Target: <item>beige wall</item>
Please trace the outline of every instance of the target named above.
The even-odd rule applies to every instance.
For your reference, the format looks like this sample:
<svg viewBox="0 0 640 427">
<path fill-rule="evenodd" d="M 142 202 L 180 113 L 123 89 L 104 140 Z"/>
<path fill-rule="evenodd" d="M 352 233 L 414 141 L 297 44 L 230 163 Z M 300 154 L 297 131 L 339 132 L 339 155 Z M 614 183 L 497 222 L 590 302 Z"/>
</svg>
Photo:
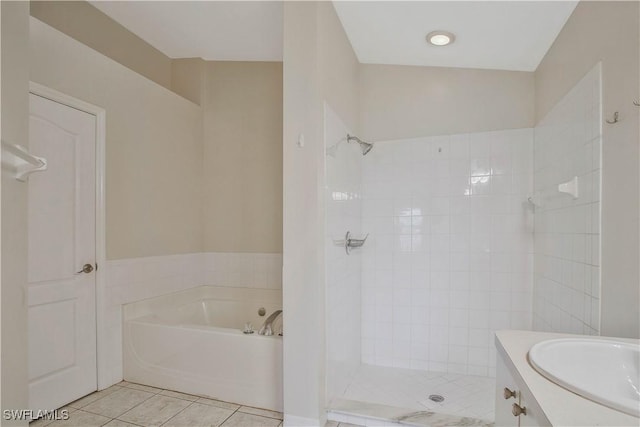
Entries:
<svg viewBox="0 0 640 427">
<path fill-rule="evenodd" d="M 200 105 L 205 83 L 205 66 L 206 62 L 200 58 L 186 58 L 184 59 L 176 59 L 172 60 L 171 69 L 171 90 L 196 104 Z"/>
<path fill-rule="evenodd" d="M 282 62 L 205 62 L 205 87 L 202 100 L 204 119 L 204 187 L 203 192 L 204 214 L 204 249 L 208 252 L 282 252 Z"/>
<path fill-rule="evenodd" d="M 202 251 L 202 115 L 199 107 L 32 17 L 30 46 L 31 80 L 106 109 L 107 125 L 106 156 L 107 258 L 114 259 L 196 252 Z"/>
<path fill-rule="evenodd" d="M 639 73 L 639 2 L 601 2 L 581 1 L 535 73 L 536 89 L 536 114 L 538 122 L 598 61 L 602 61 L 603 89 L 603 115 L 609 120 L 615 111 L 619 111 L 621 121 L 614 125 L 603 123 L 601 243 L 601 289 L 601 331 L 603 335 L 634 337 L 640 336 L 640 272 L 638 262 L 640 247 L 638 221 L 639 199 L 639 109 L 631 104 L 640 92 Z"/>
<path fill-rule="evenodd" d="M 357 91 L 358 63 L 330 2 L 286 2 L 284 6 L 284 63 L 283 67 L 284 93 L 283 166 L 284 175 L 283 286 L 284 322 L 288 325 L 283 349 L 285 370 L 284 379 L 285 425 L 324 425 L 325 409 L 325 357 L 324 222 L 324 173 L 323 102 L 327 101 L 351 129 L 357 129 L 358 96 Z M 297 144 L 300 135 L 304 135 L 304 146 L 300 148 Z"/>
<path fill-rule="evenodd" d="M 354 52 L 333 6 L 328 2 L 320 2 L 318 6 L 318 73 L 321 96 L 338 115 L 348 128 L 355 132 L 360 131 L 359 120 L 360 103 L 358 82 L 361 75 L 361 66 Z"/>
<path fill-rule="evenodd" d="M 172 83 L 180 94 L 202 104 L 201 108 L 33 18 L 31 76 L 32 80 L 107 109 L 107 256 L 113 259 L 205 251 L 230 252 L 282 252 L 282 63 L 254 62 L 206 62 L 199 59 L 178 60 L 174 62 Z"/>
<path fill-rule="evenodd" d="M 46 23 L 104 55 L 203 107 L 204 127 L 199 130 L 204 138 L 203 157 L 204 163 L 203 240 L 205 250 L 227 252 L 282 252 L 282 64 L 265 62 L 210 62 L 197 58 L 172 60 L 85 1 L 37 1 L 31 3 L 31 14 Z M 110 258 L 120 258 L 149 252 L 145 247 L 135 247 L 124 239 L 120 243 L 108 235 L 108 253 Z M 131 221 L 138 200 L 125 200 L 128 212 L 119 212 L 128 217 L 114 222 L 114 215 L 108 215 L 109 230 Z M 183 250 L 194 245 L 187 241 L 193 236 L 185 236 L 184 242 L 172 242 L 170 252 Z M 150 236 L 154 220 L 143 223 L 140 232 Z M 110 154 L 108 170 L 124 165 L 113 164 L 114 155 Z M 115 82 L 109 70 L 101 74 L 112 78 L 101 86 L 110 87 L 108 81 Z M 160 244 L 154 252 L 163 252 L 167 250 Z M 41 71 L 40 78 L 52 80 Z M 78 94 L 86 90 L 77 85 Z M 125 198 L 119 191 L 114 197 Z"/>
<path fill-rule="evenodd" d="M 371 141 L 473 132 L 532 127 L 534 123 L 534 73 L 522 72 L 452 68 L 362 64 L 361 68 L 360 91 L 360 124 L 363 136 Z"/>
<path fill-rule="evenodd" d="M 1 257 L 2 270 L 1 275 L 0 310 L 1 340 L 0 349 L 0 388 L 2 409 L 26 409 L 28 404 L 27 377 L 27 314 L 24 290 L 27 280 L 27 184 L 16 181 L 10 174 L 2 173 L 1 234 L 2 238 Z M 28 146 L 28 67 L 29 19 L 28 2 L 8 2 L 0 2 L 1 12 L 1 108 L 2 140 Z M 12 422 L 3 420 L 1 425 L 27 425 L 26 422 Z"/>
<path fill-rule="evenodd" d="M 171 59 L 155 48 L 97 9 L 86 1 L 31 1 L 31 15 L 116 61 L 167 88 L 171 88 Z"/>
</svg>

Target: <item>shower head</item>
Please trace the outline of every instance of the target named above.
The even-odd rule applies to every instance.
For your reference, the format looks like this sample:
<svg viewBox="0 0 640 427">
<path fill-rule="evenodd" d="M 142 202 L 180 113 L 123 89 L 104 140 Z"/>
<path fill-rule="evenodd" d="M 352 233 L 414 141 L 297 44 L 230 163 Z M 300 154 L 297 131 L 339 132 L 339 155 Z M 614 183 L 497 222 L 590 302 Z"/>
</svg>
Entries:
<svg viewBox="0 0 640 427">
<path fill-rule="evenodd" d="M 347 135 L 347 141 L 350 142 L 354 141 L 360 144 L 361 150 L 362 150 L 362 154 L 365 155 L 373 148 L 373 144 L 363 141 L 357 137 L 351 135 Z"/>
</svg>

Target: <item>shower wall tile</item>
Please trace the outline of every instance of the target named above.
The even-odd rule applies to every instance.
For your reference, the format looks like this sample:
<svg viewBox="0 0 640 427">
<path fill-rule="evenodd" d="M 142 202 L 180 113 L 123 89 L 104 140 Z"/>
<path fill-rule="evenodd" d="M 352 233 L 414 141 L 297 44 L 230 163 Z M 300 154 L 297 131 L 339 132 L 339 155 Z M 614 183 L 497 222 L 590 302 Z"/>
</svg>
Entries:
<svg viewBox="0 0 640 427">
<path fill-rule="evenodd" d="M 599 63 L 554 107 L 535 129 L 534 149 L 535 165 L 535 193 L 539 204 L 536 208 L 535 231 L 535 258 L 533 322 L 535 330 L 584 334 L 599 334 L 600 280 L 600 196 L 602 133 L 601 128 L 601 67 Z M 579 181 L 579 196 L 576 200 L 570 195 L 558 193 L 558 185 L 577 176 Z"/>
<path fill-rule="evenodd" d="M 362 361 L 367 364 L 481 375 L 492 375 L 495 357 L 493 334 L 497 329 L 512 328 L 530 329 L 531 325 L 533 229 L 533 213 L 526 200 L 533 190 L 533 129 L 514 130 L 381 142 L 362 160 L 362 231 L 371 235 L 362 252 Z"/>
</svg>

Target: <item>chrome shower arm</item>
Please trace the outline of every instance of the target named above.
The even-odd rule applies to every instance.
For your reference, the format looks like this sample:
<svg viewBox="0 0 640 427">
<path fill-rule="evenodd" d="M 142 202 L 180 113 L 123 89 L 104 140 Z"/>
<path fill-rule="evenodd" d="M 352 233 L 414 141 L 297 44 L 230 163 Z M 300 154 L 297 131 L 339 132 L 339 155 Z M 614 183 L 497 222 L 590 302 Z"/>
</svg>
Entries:
<svg viewBox="0 0 640 427">
<path fill-rule="evenodd" d="M 356 136 L 351 135 L 347 134 L 347 140 L 348 142 L 355 141 L 361 144 L 369 144 L 367 143 Z"/>
</svg>

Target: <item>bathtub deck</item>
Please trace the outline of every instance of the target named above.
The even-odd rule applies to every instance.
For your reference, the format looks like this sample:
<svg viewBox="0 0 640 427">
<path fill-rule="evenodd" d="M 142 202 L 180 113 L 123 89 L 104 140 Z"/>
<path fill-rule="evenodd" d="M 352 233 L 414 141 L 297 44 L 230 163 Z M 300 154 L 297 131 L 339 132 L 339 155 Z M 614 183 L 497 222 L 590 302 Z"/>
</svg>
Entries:
<svg viewBox="0 0 640 427">
<path fill-rule="evenodd" d="M 54 421 L 42 419 L 30 423 L 30 427 L 59 427 L 82 426 L 135 427 L 146 426 L 183 427 L 201 425 L 229 427 L 282 427 L 282 413 L 229 403 L 123 381 L 107 389 L 86 396 L 61 409 L 69 410 L 69 419 Z"/>
</svg>

